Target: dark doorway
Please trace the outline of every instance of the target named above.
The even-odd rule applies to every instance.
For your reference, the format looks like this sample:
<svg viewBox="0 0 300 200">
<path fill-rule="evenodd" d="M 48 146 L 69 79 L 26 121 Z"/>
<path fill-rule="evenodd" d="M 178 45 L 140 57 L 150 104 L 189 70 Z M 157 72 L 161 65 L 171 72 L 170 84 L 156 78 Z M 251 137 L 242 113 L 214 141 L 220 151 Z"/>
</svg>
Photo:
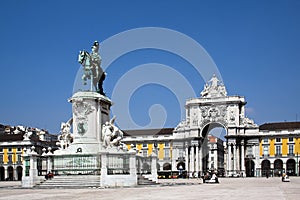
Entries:
<svg viewBox="0 0 300 200">
<path fill-rule="evenodd" d="M 282 176 L 283 170 L 283 161 L 280 159 L 276 159 L 274 162 L 274 176 L 278 176 L 278 177 Z"/>
<path fill-rule="evenodd" d="M 8 177 L 7 180 L 12 181 L 14 176 L 13 167 L 11 166 L 10 165 L 7 169 L 8 173 Z"/>
<path fill-rule="evenodd" d="M 169 163 L 165 163 L 163 166 L 163 170 L 171 170 L 171 164 Z"/>
<path fill-rule="evenodd" d="M 263 166 L 261 166 L 262 170 L 262 176 L 266 176 L 268 174 L 269 176 L 270 172 L 270 161 L 268 160 L 263 160 L 261 165 Z"/>
<path fill-rule="evenodd" d="M 185 170 L 185 163 L 183 162 L 179 162 L 177 165 L 177 169 L 180 170 Z"/>
<path fill-rule="evenodd" d="M 245 168 L 246 166 L 246 177 L 254 177 L 254 172 L 255 164 L 253 160 L 247 159 L 249 160 L 246 160 L 245 166 L 246 164 Z"/>
<path fill-rule="evenodd" d="M 295 171 L 296 167 L 296 163 L 294 159 L 291 159 L 287 160 L 286 164 L 287 170 L 286 168 L 287 172 L 287 175 L 291 176 L 295 176 L 296 172 Z"/>
<path fill-rule="evenodd" d="M 3 181 L 5 180 L 5 170 L 3 166 L 1 166 L 0 169 L 0 180 Z"/>
<path fill-rule="evenodd" d="M 18 166 L 17 169 L 17 177 L 18 181 L 21 181 L 22 179 L 22 173 L 23 169 L 22 166 Z"/>
</svg>

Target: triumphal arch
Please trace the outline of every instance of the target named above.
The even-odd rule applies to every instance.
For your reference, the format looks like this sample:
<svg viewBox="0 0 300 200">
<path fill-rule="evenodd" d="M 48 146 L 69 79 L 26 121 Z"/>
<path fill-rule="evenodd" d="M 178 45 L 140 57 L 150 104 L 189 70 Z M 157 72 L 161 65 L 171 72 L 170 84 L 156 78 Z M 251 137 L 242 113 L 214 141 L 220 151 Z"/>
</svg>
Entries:
<svg viewBox="0 0 300 200">
<path fill-rule="evenodd" d="M 217 127 L 223 127 L 226 131 L 225 141 L 226 139 L 224 159 L 219 163 L 214 164 L 224 167 L 224 173 L 228 176 L 243 175 L 250 174 L 254 175 L 259 169 L 259 142 L 258 138 L 259 130 L 258 126 L 250 119 L 245 116 L 245 108 L 246 102 L 244 97 L 240 96 L 228 96 L 226 89 L 222 82 L 214 74 L 210 81 L 206 83 L 202 92 L 200 98 L 192 98 L 187 100 L 185 105 L 186 111 L 186 119 L 180 122 L 174 130 L 173 135 L 174 139 L 173 144 L 173 151 L 176 156 L 180 151 L 185 153 L 184 157 L 185 169 L 189 172 L 204 174 L 210 167 L 210 160 L 208 159 L 209 151 L 215 147 L 208 147 L 207 134 L 213 129 Z"/>
</svg>

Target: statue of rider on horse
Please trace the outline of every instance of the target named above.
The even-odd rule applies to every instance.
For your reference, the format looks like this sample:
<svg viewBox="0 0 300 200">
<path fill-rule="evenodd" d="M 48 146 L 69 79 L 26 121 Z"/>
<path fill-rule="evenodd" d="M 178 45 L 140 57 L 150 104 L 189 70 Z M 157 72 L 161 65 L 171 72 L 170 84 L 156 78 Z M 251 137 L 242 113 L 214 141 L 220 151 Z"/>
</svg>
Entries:
<svg viewBox="0 0 300 200">
<path fill-rule="evenodd" d="M 80 51 L 78 57 L 78 61 L 83 67 L 84 73 L 82 77 L 85 86 L 87 83 L 87 79 L 90 79 L 92 84 L 97 92 L 103 95 L 105 95 L 104 91 L 103 90 L 103 82 L 105 79 L 106 75 L 100 65 L 101 65 L 101 58 L 98 52 L 99 50 L 99 46 L 100 46 L 98 41 L 95 41 L 92 47 L 92 51 L 90 54 L 86 51 Z M 91 85 L 91 90 L 93 89 Z"/>
</svg>

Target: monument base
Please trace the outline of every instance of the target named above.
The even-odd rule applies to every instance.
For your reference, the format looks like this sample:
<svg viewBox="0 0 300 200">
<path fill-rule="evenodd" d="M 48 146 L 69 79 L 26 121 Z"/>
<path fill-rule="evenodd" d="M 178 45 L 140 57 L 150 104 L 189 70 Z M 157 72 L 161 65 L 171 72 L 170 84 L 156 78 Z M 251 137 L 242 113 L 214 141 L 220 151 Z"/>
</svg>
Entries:
<svg viewBox="0 0 300 200">
<path fill-rule="evenodd" d="M 131 151 L 127 152 L 123 152 L 117 153 L 113 152 L 102 152 L 101 157 L 101 171 L 100 186 L 103 187 L 128 187 L 137 186 L 136 160 L 136 152 L 134 151 Z"/>
<path fill-rule="evenodd" d="M 109 120 L 110 108 L 112 104 L 110 99 L 98 93 L 90 91 L 81 91 L 75 93 L 69 100 L 72 104 L 73 115 L 71 120 L 73 129 L 73 134 L 70 133 L 70 130 L 62 131 L 60 142 L 62 144 L 60 149 L 54 152 L 53 159 L 54 165 L 53 172 L 60 175 L 81 174 L 100 174 L 100 152 L 103 148 L 102 141 L 102 125 Z M 66 132 L 66 135 L 62 135 Z"/>
</svg>

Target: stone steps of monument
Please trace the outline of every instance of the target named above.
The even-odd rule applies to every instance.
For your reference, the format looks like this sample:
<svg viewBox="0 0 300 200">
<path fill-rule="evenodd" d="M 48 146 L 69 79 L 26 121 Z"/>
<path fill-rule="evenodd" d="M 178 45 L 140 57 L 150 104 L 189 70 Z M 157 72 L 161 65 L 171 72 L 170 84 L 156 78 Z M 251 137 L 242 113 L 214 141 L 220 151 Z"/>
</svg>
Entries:
<svg viewBox="0 0 300 200">
<path fill-rule="evenodd" d="M 156 185 L 159 183 L 155 183 L 157 182 L 151 180 L 147 178 L 142 175 L 138 175 L 138 182 L 137 180 L 139 186 L 140 185 Z"/>
<path fill-rule="evenodd" d="M 85 175 L 87 176 L 81 175 L 75 175 L 73 176 L 54 176 L 51 180 L 49 179 L 35 186 L 37 188 L 77 188 L 96 187 L 100 187 L 100 175 Z"/>
</svg>

